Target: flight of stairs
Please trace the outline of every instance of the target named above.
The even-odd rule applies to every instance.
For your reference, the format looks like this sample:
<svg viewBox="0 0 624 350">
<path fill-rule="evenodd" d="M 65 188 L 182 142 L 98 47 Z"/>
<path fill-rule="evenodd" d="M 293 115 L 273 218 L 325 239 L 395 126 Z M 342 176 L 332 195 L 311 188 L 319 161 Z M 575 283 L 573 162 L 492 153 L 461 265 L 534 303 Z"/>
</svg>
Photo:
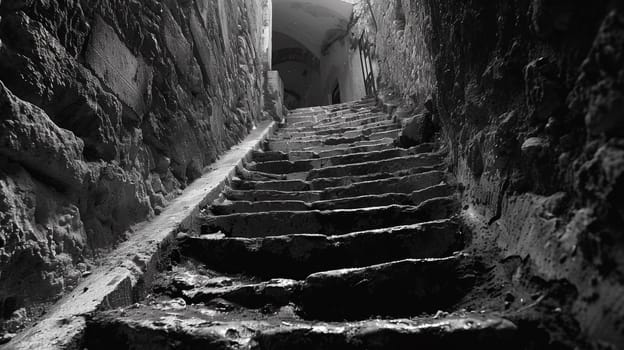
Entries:
<svg viewBox="0 0 624 350">
<path fill-rule="evenodd" d="M 465 239 L 456 215 L 460 209 L 452 179 L 446 170 L 445 153 L 434 144 L 424 144 L 405 149 L 394 145 L 401 128 L 370 99 L 351 103 L 295 110 L 288 116 L 286 125 L 278 129 L 223 192 L 221 198 L 201 213 L 201 232 L 179 236 L 178 262 L 160 276 L 151 295 L 141 303 L 128 308 L 97 313 L 89 319 L 85 347 L 91 349 L 392 349 L 520 348 L 517 327 L 511 322 L 495 315 L 457 311 L 452 308 L 466 293 L 474 279 L 462 250 Z"/>
</svg>

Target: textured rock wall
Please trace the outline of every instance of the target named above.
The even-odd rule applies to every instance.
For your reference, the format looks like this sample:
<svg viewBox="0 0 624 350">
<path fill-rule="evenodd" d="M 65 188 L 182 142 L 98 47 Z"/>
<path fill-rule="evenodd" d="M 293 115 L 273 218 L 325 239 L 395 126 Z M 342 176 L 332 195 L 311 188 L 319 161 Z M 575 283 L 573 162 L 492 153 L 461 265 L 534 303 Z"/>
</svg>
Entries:
<svg viewBox="0 0 624 350">
<path fill-rule="evenodd" d="M 7 319 L 22 306 L 53 299 L 72 287 L 89 269 L 95 258 L 131 232 L 130 226 L 156 214 L 190 182 L 197 178 L 221 153 L 242 139 L 261 116 L 262 78 L 261 46 L 263 17 L 261 2 L 247 0 L 220 1 L 200 0 L 179 1 L 167 0 L 21 0 L 0 2 L 0 314 Z"/>
<path fill-rule="evenodd" d="M 365 1 L 358 8 L 360 22 L 376 45 L 376 55 L 380 62 L 379 82 L 387 97 L 399 97 L 405 107 L 396 109 L 399 116 L 423 112 L 416 120 L 431 115 L 451 153 L 451 164 L 464 190 L 465 208 L 483 217 L 497 236 L 497 242 L 506 256 L 520 256 L 533 270 L 532 280 L 559 281 L 571 287 L 569 309 L 580 326 L 580 335 L 613 344 L 623 345 L 624 322 L 624 168 L 624 13 L 618 1 L 522 0 L 503 1 L 397 0 L 389 1 L 373 0 L 371 14 Z"/>
</svg>

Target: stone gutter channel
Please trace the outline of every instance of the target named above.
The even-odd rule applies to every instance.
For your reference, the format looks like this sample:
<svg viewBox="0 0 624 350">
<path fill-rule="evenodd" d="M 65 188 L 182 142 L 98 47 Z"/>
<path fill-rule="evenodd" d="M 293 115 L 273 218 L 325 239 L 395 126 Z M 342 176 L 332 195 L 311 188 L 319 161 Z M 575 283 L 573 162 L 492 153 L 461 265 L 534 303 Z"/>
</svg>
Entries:
<svg viewBox="0 0 624 350">
<path fill-rule="evenodd" d="M 103 265 L 99 267 L 70 293 L 61 299 L 37 324 L 18 335 L 0 349 L 78 349 L 86 327 L 85 315 L 96 311 L 126 306 L 138 301 L 150 284 L 159 264 L 167 255 L 176 233 L 189 230 L 193 226 L 201 208 L 215 200 L 235 174 L 238 167 L 242 167 L 244 160 L 249 160 L 254 150 L 260 149 L 261 145 L 274 130 L 277 124 L 271 120 L 260 123 L 241 143 L 233 147 L 211 166 L 211 170 L 192 183 L 158 216 L 140 225 L 129 240 L 123 243 L 105 259 Z"/>
</svg>

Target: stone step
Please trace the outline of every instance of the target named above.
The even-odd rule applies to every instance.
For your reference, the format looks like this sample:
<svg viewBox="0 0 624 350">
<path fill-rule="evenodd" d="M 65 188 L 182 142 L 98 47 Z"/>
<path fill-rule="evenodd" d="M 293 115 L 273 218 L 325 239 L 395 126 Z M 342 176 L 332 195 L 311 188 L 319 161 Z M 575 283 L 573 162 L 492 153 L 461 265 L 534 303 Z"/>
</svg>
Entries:
<svg viewBox="0 0 624 350">
<path fill-rule="evenodd" d="M 440 171 L 445 169 L 446 165 L 442 163 L 434 166 L 411 168 L 390 173 L 389 172 L 368 174 L 363 175 L 336 177 L 314 179 L 308 182 L 311 190 L 322 190 L 334 187 L 346 187 L 356 183 L 367 182 L 377 180 L 383 180 L 393 178 L 398 178 L 416 174 L 420 174 L 433 171 Z"/>
<path fill-rule="evenodd" d="M 395 177 L 386 179 L 355 183 L 344 187 L 333 187 L 322 190 L 321 195 L 322 200 L 338 199 L 342 197 L 355 197 L 367 195 L 372 195 L 388 193 L 408 193 L 441 184 L 444 180 L 446 173 L 439 171 L 432 171 L 424 173 L 411 175 L 400 177 Z"/>
<path fill-rule="evenodd" d="M 338 118 L 348 116 L 360 115 L 365 114 L 375 114 L 384 113 L 381 108 L 374 106 L 358 106 L 360 107 L 337 110 L 330 110 L 326 111 L 329 116 L 333 118 Z"/>
<path fill-rule="evenodd" d="M 337 127 L 325 130 L 313 132 L 283 132 L 275 134 L 270 139 L 277 140 L 309 141 L 320 140 L 330 137 L 337 137 L 339 136 L 347 138 L 353 138 L 362 135 L 369 135 L 380 132 L 397 129 L 399 125 L 390 121 L 388 121 L 381 123 L 376 123 L 359 127 L 351 127 L 347 128 L 343 127 Z"/>
<path fill-rule="evenodd" d="M 136 306 L 131 308 L 101 312 L 88 317 L 84 346 L 91 350 L 130 349 L 137 350 L 170 349 L 188 350 L 195 349 L 242 350 L 386 350 L 437 349 L 444 350 L 474 348 L 482 350 L 496 350 L 502 348 L 512 350 L 529 349 L 526 345 L 531 340 L 521 337 L 519 328 L 511 321 L 494 315 L 460 314 L 441 317 L 425 317 L 409 319 L 375 319 L 353 322 L 321 322 L 305 321 L 286 314 L 266 315 L 259 312 L 249 312 L 239 315 L 239 319 L 233 320 L 210 308 L 200 306 L 178 307 L 162 302 L 157 304 Z"/>
<path fill-rule="evenodd" d="M 309 171 L 315 168 L 320 168 L 322 164 L 320 159 L 315 159 L 311 160 L 287 161 L 284 160 L 280 161 L 273 161 L 258 163 L 249 163 L 244 166 L 249 170 L 264 172 L 276 174 L 285 174 L 292 173 Z"/>
<path fill-rule="evenodd" d="M 303 151 L 303 150 L 286 153 L 282 151 L 259 151 L 254 153 L 253 161 L 257 163 L 271 161 L 289 160 L 290 161 L 305 160 L 331 157 L 350 154 L 372 152 L 385 150 L 395 148 L 392 142 L 382 142 L 359 146 L 337 148 L 332 150 Z M 430 152 L 434 150 L 432 144 L 425 144 L 432 147 L 417 146 L 420 150 L 418 153 Z"/>
<path fill-rule="evenodd" d="M 283 200 L 279 201 L 261 201 L 257 202 L 247 201 L 229 201 L 222 203 L 214 204 L 210 207 L 213 215 L 226 215 L 238 213 L 253 213 L 273 211 L 297 211 L 322 210 L 351 209 L 392 205 L 418 205 L 426 200 L 439 197 L 446 197 L 450 196 L 454 193 L 455 189 L 447 184 L 441 184 L 407 194 L 401 193 L 387 193 L 376 195 L 371 195 L 343 198 L 332 200 L 325 200 L 309 203 L 302 201 Z"/>
<path fill-rule="evenodd" d="M 277 174 L 273 174 L 265 173 L 254 171 L 247 170 L 244 166 L 240 166 L 236 168 L 236 173 L 239 178 L 251 181 L 267 181 L 282 180 L 286 180 L 288 176 Z"/>
<path fill-rule="evenodd" d="M 285 128 L 280 129 L 275 132 L 275 135 L 281 137 L 288 137 L 292 138 L 312 136 L 326 136 L 336 134 L 341 134 L 347 132 L 360 130 L 366 127 L 368 128 L 385 126 L 390 125 L 397 125 L 396 123 L 389 119 L 388 120 L 376 121 L 371 120 L 371 122 L 360 125 L 334 126 L 326 128 L 313 128 L 304 130 L 296 128 L 289 129 Z"/>
<path fill-rule="evenodd" d="M 264 278 L 290 278 L 301 279 L 314 272 L 350 267 L 358 267 L 410 258 L 436 258 L 448 256 L 462 247 L 462 237 L 457 223 L 449 220 L 443 220 L 417 224 L 392 227 L 333 236 L 314 234 L 300 234 L 258 238 L 225 238 L 221 235 L 209 235 L 198 237 L 185 237 L 180 244 L 183 254 L 204 263 L 210 268 L 227 273 L 246 273 Z"/>
<path fill-rule="evenodd" d="M 291 200 L 267 201 L 250 201 L 244 200 L 232 201 L 228 200 L 221 203 L 216 203 L 210 206 L 210 210 L 213 215 L 227 215 L 241 213 L 256 213 L 274 211 L 306 211 L 311 210 L 310 204 L 303 201 Z"/>
<path fill-rule="evenodd" d="M 394 178 L 404 177 L 409 175 L 420 174 L 444 169 L 445 165 L 441 164 L 434 166 L 413 168 L 399 171 L 392 173 L 379 173 L 364 175 L 327 178 L 321 178 L 308 181 L 299 179 L 287 180 L 253 181 L 237 178 L 233 178 L 232 183 L 232 187 L 238 190 L 266 190 L 293 191 L 324 190 L 333 187 L 346 187 L 357 183 Z M 303 172 L 301 178 L 307 177 L 307 172 Z M 294 173 L 284 175 L 287 177 Z"/>
<path fill-rule="evenodd" d="M 324 210 L 351 209 L 391 205 L 410 205 L 417 206 L 426 201 L 435 198 L 441 198 L 450 196 L 454 192 L 453 188 L 445 184 L 429 187 L 423 190 L 415 191 L 410 194 L 398 193 L 387 193 L 376 195 L 371 195 L 343 198 L 332 200 L 326 200 L 315 202 L 310 204 L 310 208 L 314 210 Z"/>
<path fill-rule="evenodd" d="M 294 349 L 307 350 L 400 350 L 427 349 L 452 350 L 461 349 L 498 350 L 502 348 L 512 350 L 522 349 L 517 328 L 511 321 L 495 316 L 470 315 L 432 319 L 370 320 L 354 323 L 324 324 L 316 326 L 304 325 L 291 325 L 284 327 L 277 327 L 258 333 L 254 338 L 251 350 L 290 350 Z"/>
<path fill-rule="evenodd" d="M 232 180 L 232 185 L 234 189 L 241 190 L 265 190 L 288 191 L 307 191 L 311 189 L 310 182 L 302 180 L 284 180 L 262 181 L 248 181 L 236 178 Z"/>
<path fill-rule="evenodd" d="M 331 119 L 327 117 L 320 119 L 300 120 L 288 125 L 280 130 L 280 132 L 316 132 L 349 127 L 359 127 L 376 123 L 391 121 L 389 116 L 386 114 L 377 114 L 364 113 L 350 116 L 339 119 Z"/>
<path fill-rule="evenodd" d="M 265 162 L 274 161 L 289 160 L 289 156 L 288 154 L 283 152 L 265 151 L 253 151 L 252 154 L 252 161 L 255 162 Z"/>
<path fill-rule="evenodd" d="M 311 136 L 325 135 L 340 134 L 349 131 L 356 130 L 352 127 L 345 127 L 343 128 L 334 128 L 325 130 L 315 131 L 302 131 L 299 129 L 294 128 L 292 129 L 281 129 L 276 131 L 274 135 L 281 137 L 287 138 L 291 138 Z"/>
<path fill-rule="evenodd" d="M 395 148 L 391 139 L 389 142 L 368 142 L 365 144 L 357 145 L 349 147 L 335 147 L 332 149 L 325 149 L 313 150 L 301 152 L 291 152 L 289 156 L 292 160 L 293 157 L 297 158 L 301 158 L 310 154 L 310 152 L 315 155 L 315 158 L 325 158 L 349 154 L 370 152 L 386 150 L 387 149 Z"/>
<path fill-rule="evenodd" d="M 425 153 L 414 155 L 387 159 L 376 161 L 351 164 L 332 166 L 310 170 L 307 180 L 311 180 L 320 178 L 339 177 L 370 174 L 387 172 L 391 173 L 412 168 L 435 166 L 441 163 L 443 159 L 441 154 L 431 153 Z"/>
<path fill-rule="evenodd" d="M 332 150 L 321 150 L 313 154 L 316 154 L 318 158 L 325 158 L 343 155 L 347 155 L 357 153 L 362 153 L 380 151 L 395 148 L 391 139 L 390 142 L 372 143 L 368 145 L 352 147 L 348 148 L 340 148 Z M 413 147 L 415 153 L 424 153 L 433 152 L 435 149 L 435 145 L 431 144 L 424 144 L 417 146 Z M 300 156 L 296 152 L 292 152 L 291 156 Z"/>
<path fill-rule="evenodd" d="M 400 132 L 400 128 L 395 124 L 382 125 L 384 126 L 370 127 L 348 131 L 341 133 L 337 133 L 330 135 L 312 135 L 308 136 L 288 135 L 273 135 L 270 139 L 270 141 L 287 141 L 310 142 L 322 140 L 342 139 L 355 140 L 363 139 L 372 135 L 386 135 L 387 132 Z"/>
<path fill-rule="evenodd" d="M 346 149 L 359 148 L 363 147 L 384 145 L 391 146 L 386 148 L 395 148 L 395 139 L 385 138 L 386 139 L 374 140 L 370 140 L 357 142 L 353 144 L 347 144 L 329 145 L 317 146 L 305 147 L 300 151 L 305 151 L 319 153 L 325 152 L 338 151 Z"/>
<path fill-rule="evenodd" d="M 346 109 L 338 111 L 325 111 L 314 113 L 303 114 L 297 115 L 290 115 L 286 117 L 286 126 L 287 128 L 297 123 L 309 121 L 317 121 L 317 123 L 326 122 L 324 123 L 330 122 L 344 118 L 350 116 L 363 116 L 368 115 L 372 113 L 379 113 L 379 111 L 374 109 L 366 108 L 359 108 L 357 109 Z"/>
<path fill-rule="evenodd" d="M 291 200 L 307 202 L 313 202 L 321 200 L 322 191 L 288 191 L 266 190 L 238 190 L 226 187 L 223 192 L 224 198 L 234 201 L 293 201 Z"/>
<path fill-rule="evenodd" d="M 314 273 L 307 277 L 302 286 L 300 304 L 301 311 L 308 319 L 328 320 L 360 319 L 376 315 L 383 316 L 401 317 L 444 309 L 457 301 L 462 294 L 461 285 L 458 281 L 457 271 L 459 266 L 459 256 L 438 259 L 410 259 L 359 268 L 344 269 Z"/>
<path fill-rule="evenodd" d="M 282 174 L 305 171 L 332 166 L 352 164 L 376 161 L 396 158 L 419 154 L 422 148 L 409 148 L 411 149 L 395 148 L 381 150 L 339 155 L 327 157 L 303 160 L 278 160 L 255 163 L 249 163 L 245 165 L 248 170 L 276 174 Z"/>
<path fill-rule="evenodd" d="M 311 151 L 316 153 L 322 151 L 360 147 L 384 144 L 393 144 L 395 139 L 387 138 L 387 140 L 382 139 L 368 140 L 354 141 L 348 142 L 353 139 L 333 139 L 329 143 L 325 141 L 307 141 L 309 142 L 301 141 L 287 141 L 283 140 L 273 141 L 269 140 L 267 144 L 267 149 L 271 151 L 280 151 L 286 153 L 296 151 Z"/>
<path fill-rule="evenodd" d="M 274 306 L 283 306 L 297 300 L 300 293 L 302 282 L 288 279 L 272 279 L 268 281 L 256 283 L 234 283 L 230 285 L 210 286 L 200 286 L 187 290 L 182 291 L 180 295 L 186 302 L 191 304 L 208 303 L 216 299 L 223 299 L 241 306 L 254 309 L 269 305 Z"/>
<path fill-rule="evenodd" d="M 329 130 L 333 128 L 348 127 L 353 127 L 360 128 L 366 126 L 372 126 L 378 123 L 393 123 L 392 119 L 386 114 L 366 114 L 349 116 L 341 119 L 342 120 L 327 120 L 326 122 L 315 125 L 311 128 L 312 131 Z"/>
<path fill-rule="evenodd" d="M 289 112 L 287 119 L 310 118 L 308 117 L 319 115 L 323 115 L 325 114 L 335 116 L 343 114 L 347 114 L 376 111 L 381 110 L 377 107 L 375 102 L 366 102 L 368 103 L 353 104 L 335 105 L 334 107 L 328 108 L 325 106 L 321 106 L 317 107 L 300 109 L 294 110 Z"/>
<path fill-rule="evenodd" d="M 402 130 L 401 128 L 397 128 L 391 130 L 379 132 L 374 133 L 367 137 L 370 141 L 385 139 L 385 138 L 396 139 L 400 136 Z"/>
<path fill-rule="evenodd" d="M 380 112 L 381 109 L 373 105 L 367 104 L 356 106 L 346 106 L 332 109 L 328 109 L 324 108 L 313 110 L 308 110 L 292 112 L 285 118 L 288 120 L 305 120 L 306 118 L 323 117 L 339 117 L 343 115 L 348 115 L 362 113 L 369 113 Z"/>
<path fill-rule="evenodd" d="M 229 236 L 238 237 L 263 237 L 302 233 L 333 235 L 345 234 L 350 232 L 417 223 L 448 218 L 456 213 L 459 208 L 457 200 L 451 197 L 430 199 L 417 206 L 402 206 L 398 205 L 353 209 L 343 209 L 328 211 L 288 211 L 234 214 L 219 216 L 202 216 L 198 219 L 201 225 L 202 233 L 213 233 L 222 232 Z"/>
<path fill-rule="evenodd" d="M 158 278 L 151 289 L 152 293 L 157 294 L 159 298 L 168 297 L 174 299 L 182 298 L 188 306 L 189 304 L 208 304 L 214 301 L 224 300 L 249 309 L 255 309 L 269 306 L 273 307 L 287 305 L 298 298 L 301 282 L 288 279 L 276 279 L 264 280 L 238 275 L 229 275 L 217 274 L 213 271 L 194 267 L 187 264 L 180 264 L 171 267 Z"/>
</svg>

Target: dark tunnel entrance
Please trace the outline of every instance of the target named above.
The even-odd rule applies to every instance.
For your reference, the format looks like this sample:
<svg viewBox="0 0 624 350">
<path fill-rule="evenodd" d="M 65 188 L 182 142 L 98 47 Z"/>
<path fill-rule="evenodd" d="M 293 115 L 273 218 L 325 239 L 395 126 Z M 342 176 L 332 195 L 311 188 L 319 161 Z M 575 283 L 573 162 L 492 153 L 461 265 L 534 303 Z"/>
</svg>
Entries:
<svg viewBox="0 0 624 350">
<path fill-rule="evenodd" d="M 273 0 L 273 23 L 271 56 L 272 69 L 279 72 L 284 87 L 284 105 L 290 109 L 354 101 L 365 97 L 367 92 L 362 74 L 362 65 L 357 44 L 352 43 L 352 38 L 359 38 L 359 33 L 352 33 L 349 24 L 353 10 L 354 1 L 344 0 Z"/>
</svg>

